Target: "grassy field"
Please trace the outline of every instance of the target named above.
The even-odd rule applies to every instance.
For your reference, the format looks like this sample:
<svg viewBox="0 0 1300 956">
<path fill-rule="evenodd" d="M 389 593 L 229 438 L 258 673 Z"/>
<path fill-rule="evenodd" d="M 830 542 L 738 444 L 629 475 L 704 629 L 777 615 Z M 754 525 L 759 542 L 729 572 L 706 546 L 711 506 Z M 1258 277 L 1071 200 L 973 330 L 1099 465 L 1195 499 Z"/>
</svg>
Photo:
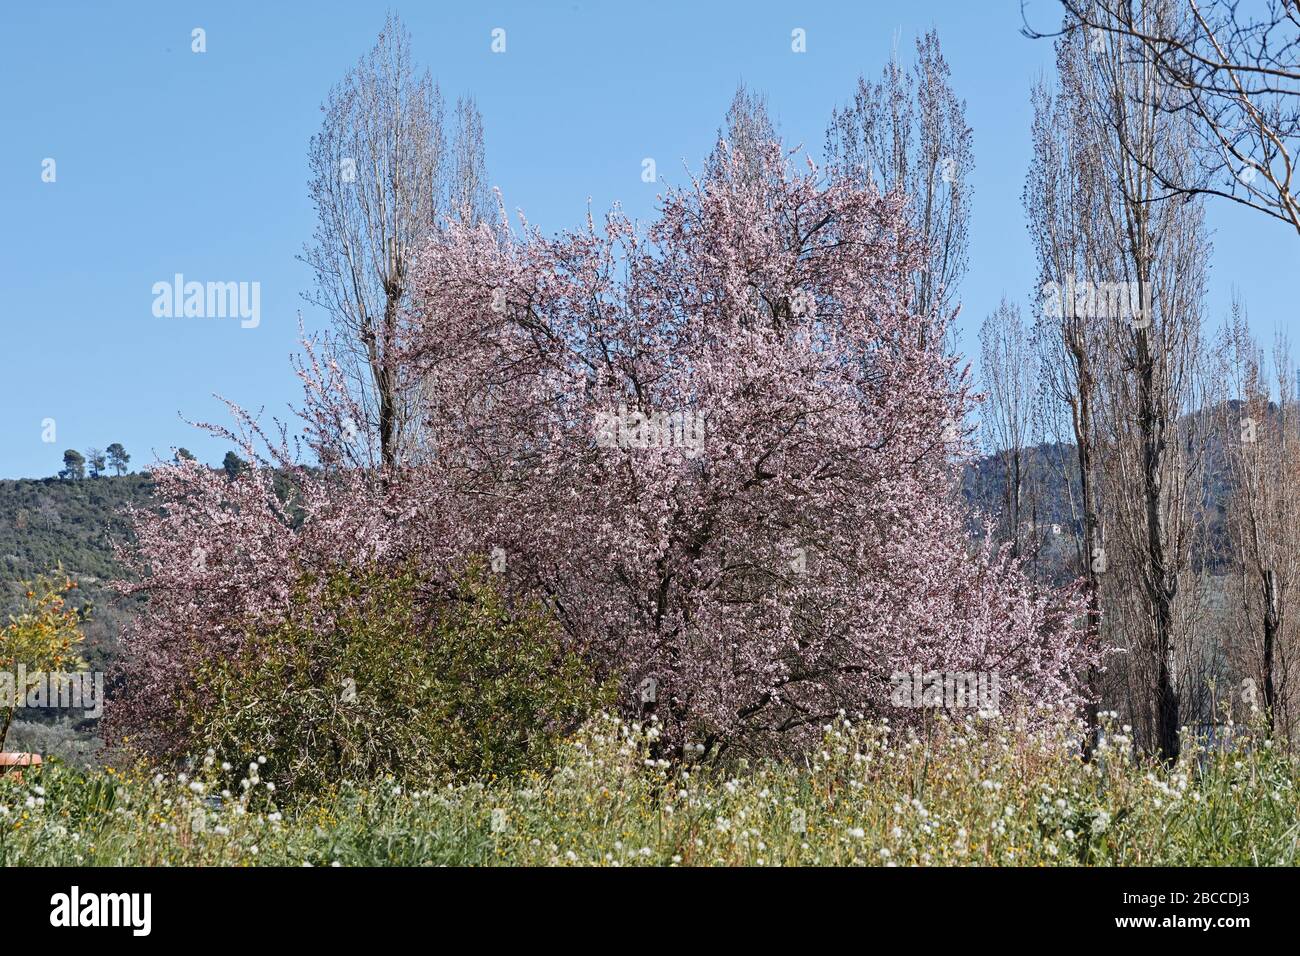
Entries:
<svg viewBox="0 0 1300 956">
<path fill-rule="evenodd" d="M 232 767 L 214 753 L 198 761 L 193 775 L 50 766 L 22 781 L 0 777 L 0 862 L 11 865 L 936 865 L 1295 865 L 1300 841 L 1300 764 L 1267 743 L 1242 735 L 1234 750 L 1209 752 L 1192 745 L 1173 768 L 1133 760 L 1122 728 L 1114 727 L 1099 761 L 1084 764 L 1064 731 L 1033 733 L 995 721 L 937 722 L 923 736 L 842 720 L 826 728 L 822 752 L 802 766 L 670 767 L 647 756 L 656 730 L 600 717 L 571 743 L 555 773 L 533 779 L 442 786 L 406 793 L 382 780 L 283 807 L 267 778 L 273 768 L 246 757 Z"/>
</svg>

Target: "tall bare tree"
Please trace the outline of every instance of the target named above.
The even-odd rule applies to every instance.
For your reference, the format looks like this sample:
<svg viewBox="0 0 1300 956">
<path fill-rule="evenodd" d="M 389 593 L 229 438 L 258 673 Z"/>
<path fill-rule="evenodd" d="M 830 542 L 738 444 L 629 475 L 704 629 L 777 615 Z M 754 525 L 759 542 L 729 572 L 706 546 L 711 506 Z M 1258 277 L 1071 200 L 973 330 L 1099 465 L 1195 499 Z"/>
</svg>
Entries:
<svg viewBox="0 0 1300 956">
<path fill-rule="evenodd" d="M 1049 386 L 1068 408 L 1074 423 L 1083 505 L 1083 541 L 1094 616 L 1108 642 L 1123 648 L 1130 703 L 1148 748 L 1176 760 L 1185 698 L 1196 693 L 1200 656 L 1195 627 L 1203 581 L 1193 557 L 1204 531 L 1202 493 L 1205 442 L 1200 419 L 1188 413 L 1199 406 L 1205 381 L 1200 330 L 1207 250 L 1201 205 L 1188 195 L 1162 202 L 1158 168 L 1177 176 L 1188 159 L 1188 122 L 1168 108 L 1155 65 L 1139 43 L 1116 33 L 1089 34 L 1068 28 L 1057 44 L 1058 93 L 1036 93 L 1035 162 L 1025 193 L 1045 278 L 1057 293 L 1044 341 L 1063 363 L 1049 372 Z M 1139 22 L 1159 25 L 1168 14 L 1169 2 L 1143 2 Z"/>
<path fill-rule="evenodd" d="M 760 177 L 771 176 L 771 165 L 765 161 L 764 151 L 780 143 L 771 117 L 765 95 L 740 84 L 736 90 L 717 135 L 717 142 L 707 161 L 707 165 L 712 175 L 741 176 L 748 182 L 757 183 Z M 736 158 L 734 163 L 724 154 L 724 150 Z"/>
<path fill-rule="evenodd" d="M 1101 634 L 1100 577 L 1107 567 L 1100 521 L 1098 446 L 1099 366 L 1102 360 L 1100 326 L 1090 311 L 1077 309 L 1073 298 L 1060 295 L 1077 277 L 1095 274 L 1100 240 L 1096 229 L 1101 157 L 1093 127 L 1074 105 L 1079 97 L 1077 76 L 1070 62 L 1068 50 L 1057 51 L 1062 66 L 1057 89 L 1039 83 L 1031 93 L 1033 156 L 1022 195 L 1037 255 L 1041 287 L 1035 299 L 1034 339 L 1041 378 L 1041 420 L 1054 436 L 1052 465 L 1056 468 L 1061 485 L 1068 491 L 1077 570 L 1084 581 L 1088 631 L 1096 640 Z M 1088 729 L 1084 750 L 1090 753 L 1098 717 L 1098 700 L 1102 692 L 1100 668 L 1092 667 L 1087 674 L 1090 701 L 1085 712 Z M 1072 452 L 1073 462 L 1061 457 Z"/>
<path fill-rule="evenodd" d="M 909 73 L 894 55 L 875 84 L 860 77 L 852 105 L 833 113 L 827 136 L 826 156 L 832 167 L 856 174 L 885 191 L 901 189 L 912 199 L 911 225 L 929 249 L 928 264 L 914 278 L 917 312 L 949 312 L 956 306 L 958 286 L 967 269 L 971 171 L 973 167 L 972 132 L 965 118 L 965 105 L 952 90 L 950 69 L 941 51 L 937 33 L 931 31 L 916 40 L 916 59 Z"/>
<path fill-rule="evenodd" d="M 451 141 L 451 166 L 448 184 L 448 210 L 454 217 L 471 222 L 491 221 L 493 214 L 493 204 L 487 177 L 482 116 L 473 97 L 462 97 L 457 100 L 453 133 Z"/>
<path fill-rule="evenodd" d="M 404 381 L 396 357 L 401 309 L 408 294 L 411 270 L 420 244 L 435 230 L 451 196 L 469 195 L 467 191 L 450 192 L 442 95 L 427 72 L 418 72 L 412 57 L 409 33 L 391 13 L 375 45 L 327 96 L 321 130 L 311 139 L 309 189 L 318 217 L 313 243 L 306 247 L 305 260 L 315 271 L 316 291 L 310 298 L 329 313 L 335 325 L 334 346 L 356 389 L 357 404 L 370 421 L 353 425 L 370 429 L 361 439 L 377 436 L 379 463 L 390 469 L 399 463 L 415 383 Z M 466 167 L 458 154 L 455 168 Z"/>
<path fill-rule="evenodd" d="M 1217 404 L 1225 416 L 1223 428 L 1228 497 L 1226 511 L 1229 543 L 1242 622 L 1229 649 L 1239 658 L 1239 670 L 1255 682 L 1265 714 L 1282 738 L 1289 740 L 1294 723 L 1292 678 L 1300 651 L 1300 540 L 1295 532 L 1300 525 L 1300 406 L 1292 399 L 1292 359 L 1286 336 L 1277 336 L 1270 363 L 1250 334 L 1243 307 L 1235 303 L 1219 349 L 1221 364 L 1217 380 L 1224 389 Z"/>
<path fill-rule="evenodd" d="M 987 452 L 999 459 L 1004 484 L 1003 515 L 1004 534 L 1018 557 L 1021 551 L 1022 501 L 1026 484 L 1025 463 L 1033 427 L 1031 419 L 1037 378 L 1036 357 L 1019 306 L 1003 298 L 998 308 L 985 319 L 980 328 L 980 380 L 985 399 L 981 409 L 981 430 Z"/>
<path fill-rule="evenodd" d="M 1152 705 L 1151 745 L 1171 761 L 1178 757 L 1183 709 L 1179 672 L 1190 673 L 1199 650 L 1193 647 L 1198 578 L 1193 574 L 1192 551 L 1201 527 L 1199 485 L 1205 445 L 1201 419 L 1185 414 L 1199 407 L 1202 366 L 1201 311 L 1208 254 L 1201 204 L 1187 195 L 1163 201 L 1158 169 L 1178 178 L 1189 162 L 1189 124 L 1183 115 L 1168 109 L 1168 91 L 1159 80 L 1157 63 L 1142 44 L 1113 31 L 1071 51 L 1078 69 L 1080 97 L 1075 105 L 1098 133 L 1104 201 L 1097 206 L 1103 240 L 1099 288 L 1119 289 L 1126 297 L 1104 309 L 1104 361 L 1099 392 L 1108 447 L 1105 460 L 1117 570 L 1133 584 L 1114 596 L 1129 606 L 1121 617 L 1131 655 L 1144 670 Z M 1171 0 L 1150 0 L 1129 8 L 1135 23 L 1157 31 L 1173 16 Z"/>
</svg>

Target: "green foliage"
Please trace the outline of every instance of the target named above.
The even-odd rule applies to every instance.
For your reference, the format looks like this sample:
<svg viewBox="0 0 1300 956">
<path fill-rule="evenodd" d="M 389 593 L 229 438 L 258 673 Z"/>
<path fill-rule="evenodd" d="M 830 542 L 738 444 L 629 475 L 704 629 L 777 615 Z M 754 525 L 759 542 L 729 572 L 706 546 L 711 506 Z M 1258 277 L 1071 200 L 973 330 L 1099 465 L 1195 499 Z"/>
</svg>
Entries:
<svg viewBox="0 0 1300 956">
<path fill-rule="evenodd" d="M 279 627 L 248 635 L 238 653 L 214 656 L 201 666 L 181 719 L 194 746 L 242 762 L 254 755 L 268 757 L 276 786 L 296 799 L 325 791 L 345 782 L 389 774 L 406 783 L 436 778 L 509 776 L 550 766 L 561 740 L 607 698 L 581 660 L 563 649 L 554 620 L 539 606 L 510 609 L 479 562 L 472 564 L 457 578 L 450 594 L 436 592 L 413 569 L 340 571 L 324 581 L 305 579 L 292 598 L 288 617 Z"/>
<path fill-rule="evenodd" d="M 79 647 L 83 640 L 81 629 L 83 612 L 69 606 L 68 597 L 78 586 L 60 570 L 22 583 L 22 603 L 20 611 L 9 616 L 7 623 L 0 630 L 0 671 L 8 671 L 21 664 L 30 670 L 55 671 L 81 668 L 85 663 L 79 658 Z"/>
<path fill-rule="evenodd" d="M 107 579 L 121 577 L 126 571 L 112 552 L 112 542 L 128 543 L 131 537 L 122 513 L 127 506 L 148 507 L 153 487 L 151 478 L 144 473 L 120 477 L 105 477 L 95 482 L 68 482 L 52 478 L 29 480 L 0 480 L 0 576 L 9 581 L 30 578 L 59 564 L 78 575 Z"/>
<path fill-rule="evenodd" d="M 119 477 L 125 474 L 128 468 L 130 457 L 121 443 L 116 442 L 109 445 L 106 451 L 108 465 L 114 470 Z"/>
<path fill-rule="evenodd" d="M 546 610 L 536 603 L 513 613 L 481 563 L 474 563 L 458 579 L 460 594 L 448 604 L 439 620 L 431 651 L 435 685 L 432 703 L 440 734 L 440 762 L 456 774 L 510 776 L 551 765 L 561 734 L 570 734 L 600 705 L 613 700 L 597 686 L 583 660 L 561 649 L 557 627 Z"/>
<path fill-rule="evenodd" d="M 59 474 L 60 477 L 70 480 L 79 480 L 85 477 L 85 458 L 74 449 L 67 449 L 63 454 L 64 468 Z"/>
<path fill-rule="evenodd" d="M 234 451 L 228 451 L 224 457 L 222 466 L 229 479 L 233 480 L 248 468 L 248 463 L 237 455 Z"/>
</svg>

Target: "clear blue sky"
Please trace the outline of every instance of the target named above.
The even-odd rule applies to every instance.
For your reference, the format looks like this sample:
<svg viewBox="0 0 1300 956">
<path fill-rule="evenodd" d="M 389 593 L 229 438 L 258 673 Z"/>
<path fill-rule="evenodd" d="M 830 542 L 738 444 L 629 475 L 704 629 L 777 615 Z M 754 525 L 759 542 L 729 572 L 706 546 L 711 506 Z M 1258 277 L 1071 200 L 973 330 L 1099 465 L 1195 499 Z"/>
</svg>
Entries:
<svg viewBox="0 0 1300 956">
<path fill-rule="evenodd" d="M 641 182 L 641 160 L 654 156 L 662 179 L 680 181 L 683 161 L 698 169 L 739 81 L 764 92 L 787 142 L 804 143 L 819 157 L 830 110 L 850 98 L 859 72 L 875 78 L 896 42 L 908 54 L 917 32 L 936 26 L 976 137 L 971 269 L 963 288 L 962 344 L 969 352 L 978 323 L 1004 293 L 1027 301 L 1036 275 L 1020 200 L 1029 151 L 1028 87 L 1051 63 L 1050 43 L 1021 38 L 1019 0 L 900 0 L 896 2 L 516 2 L 89 2 L 0 0 L 0 477 L 43 477 L 60 469 L 62 449 L 124 443 L 138 468 L 182 444 L 215 464 L 227 448 L 179 419 L 228 421 L 213 392 L 281 417 L 299 393 L 287 359 L 295 348 L 299 310 L 311 330 L 324 320 L 299 297 L 312 280 L 297 258 L 314 218 L 306 193 L 306 151 L 325 93 L 373 42 L 389 5 L 405 18 L 417 53 L 449 96 L 474 93 L 484 114 L 489 172 L 511 206 L 548 231 L 580 224 L 589 196 L 597 213 L 617 199 L 637 218 L 650 216 L 658 186 Z M 1245 297 L 1256 329 L 1267 335 L 1292 321 L 1300 237 L 1259 215 L 1213 203 L 1209 219 L 1215 231 L 1208 318 L 1219 321 L 1235 288 Z M 193 279 L 261 282 L 261 325 L 241 330 L 237 321 L 154 318 L 152 285 L 179 272 Z M 1055 0 L 1031 0 L 1036 25 L 1052 26 L 1060 15 Z M 207 53 L 190 52 L 192 28 L 206 29 Z M 507 53 L 491 53 L 491 30 L 506 29 Z M 808 51 L 791 53 L 790 33 L 805 28 Z M 56 419 L 57 442 L 42 443 L 42 419 Z M 57 182 L 42 183 L 42 160 L 56 159 Z"/>
</svg>

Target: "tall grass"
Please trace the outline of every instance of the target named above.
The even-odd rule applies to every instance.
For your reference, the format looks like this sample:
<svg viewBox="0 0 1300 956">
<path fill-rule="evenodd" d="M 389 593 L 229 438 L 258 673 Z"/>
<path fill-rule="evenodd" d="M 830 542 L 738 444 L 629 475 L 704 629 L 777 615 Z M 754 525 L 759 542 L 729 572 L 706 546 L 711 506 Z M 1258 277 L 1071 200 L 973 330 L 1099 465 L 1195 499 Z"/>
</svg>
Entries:
<svg viewBox="0 0 1300 956">
<path fill-rule="evenodd" d="M 1069 728 L 1033 732 L 1006 720 L 938 720 L 923 731 L 895 731 L 886 724 L 856 724 L 842 717 L 825 729 L 823 747 L 800 765 L 673 766 L 650 757 L 655 728 L 601 716 L 566 746 L 557 770 L 543 776 L 404 791 L 383 779 L 346 787 L 283 810 L 255 758 L 224 770 L 220 756 L 209 753 L 193 775 L 72 769 L 53 765 L 20 781 L 0 777 L 0 863 L 26 865 L 809 865 L 1295 865 L 1299 840 L 1297 762 L 1263 739 L 1241 734 L 1231 750 L 1209 750 L 1189 739 L 1183 759 L 1171 767 L 1134 759 L 1125 729 L 1111 726 L 1099 760 L 1084 763 Z"/>
</svg>

